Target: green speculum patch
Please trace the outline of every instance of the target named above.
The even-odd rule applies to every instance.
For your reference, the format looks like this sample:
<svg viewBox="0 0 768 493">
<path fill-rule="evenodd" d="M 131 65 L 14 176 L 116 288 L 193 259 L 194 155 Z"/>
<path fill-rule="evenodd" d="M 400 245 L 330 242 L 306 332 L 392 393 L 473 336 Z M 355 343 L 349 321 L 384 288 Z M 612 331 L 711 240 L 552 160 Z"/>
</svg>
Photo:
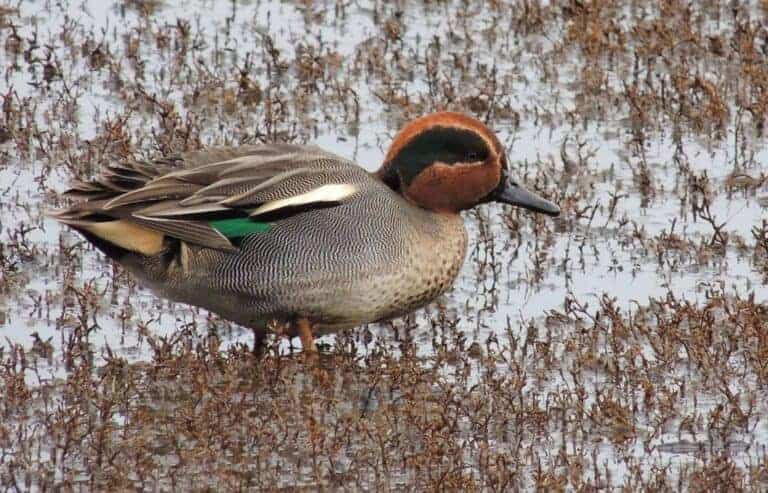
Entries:
<svg viewBox="0 0 768 493">
<path fill-rule="evenodd" d="M 209 225 L 226 237 L 230 239 L 243 237 L 253 233 L 264 233 L 271 229 L 271 223 L 260 222 L 254 221 L 246 217 L 234 218 L 210 221 Z"/>
</svg>

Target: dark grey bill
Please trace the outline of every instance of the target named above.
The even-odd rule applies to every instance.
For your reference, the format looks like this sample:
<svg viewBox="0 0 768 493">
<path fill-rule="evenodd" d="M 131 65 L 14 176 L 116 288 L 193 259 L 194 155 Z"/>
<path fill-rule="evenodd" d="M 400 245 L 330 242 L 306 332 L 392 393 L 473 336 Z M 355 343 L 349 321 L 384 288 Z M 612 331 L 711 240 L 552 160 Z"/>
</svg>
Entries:
<svg viewBox="0 0 768 493">
<path fill-rule="evenodd" d="M 530 191 L 516 183 L 515 181 L 505 176 L 491 198 L 492 200 L 524 208 L 536 212 L 546 214 L 552 216 L 558 216 L 560 213 L 560 209 L 557 205 Z"/>
</svg>

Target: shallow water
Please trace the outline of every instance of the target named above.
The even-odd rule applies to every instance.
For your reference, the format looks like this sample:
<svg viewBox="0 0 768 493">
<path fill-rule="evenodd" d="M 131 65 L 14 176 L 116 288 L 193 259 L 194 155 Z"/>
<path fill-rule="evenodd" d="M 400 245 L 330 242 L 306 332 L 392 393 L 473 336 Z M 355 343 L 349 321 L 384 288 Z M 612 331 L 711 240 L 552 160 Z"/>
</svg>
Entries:
<svg viewBox="0 0 768 493">
<path fill-rule="evenodd" d="M 469 344 L 510 337 L 546 343 L 555 366 L 526 358 L 519 364 L 539 377 L 526 386 L 546 408 L 553 395 L 573 389 L 571 343 L 584 326 L 552 323 L 576 303 L 594 316 L 608 301 L 630 319 L 672 294 L 677 301 L 703 307 L 714 295 L 766 303 L 768 274 L 752 231 L 766 218 L 768 149 L 753 116 L 738 103 L 748 89 L 727 78 L 743 68 L 744 60 L 691 50 L 691 62 L 680 69 L 711 82 L 721 92 L 726 112 L 722 120 L 694 112 L 714 101 L 704 89 L 690 89 L 691 102 L 669 98 L 676 111 L 650 106 L 645 117 L 629 98 L 626 85 L 651 75 L 639 92 L 682 84 L 676 65 L 683 56 L 673 50 L 648 69 L 650 57 L 637 63 L 608 36 L 601 38 L 603 54 L 591 55 L 587 43 L 579 41 L 573 6 L 543 3 L 523 18 L 516 2 L 495 12 L 478 4 L 401 2 L 392 5 L 375 2 L 26 2 L 2 11 L 4 123 L 13 133 L 0 147 L 0 258 L 4 259 L 0 303 L 0 336 L 7 355 L 15 344 L 34 351 L 34 334 L 52 344 L 53 354 L 26 378 L 30 384 L 66 377 L 65 346 L 76 326 L 91 326 L 90 343 L 98 367 L 111 351 L 131 362 L 151 361 L 154 353 L 146 335 L 173 337 L 184 326 L 196 342 L 216 330 L 223 347 L 252 341 L 251 333 L 197 310 L 163 301 L 137 285 L 69 231 L 43 216 L 72 176 L 92 173 L 99 162 L 132 152 L 146 157 L 201 145 L 281 139 L 312 142 L 356 161 L 369 170 L 376 169 L 403 120 L 444 107 L 471 112 L 488 121 L 506 147 L 512 170 L 525 182 L 562 204 L 563 217 L 552 220 L 490 204 L 464 214 L 471 235 L 470 253 L 454 289 L 435 305 L 405 320 L 367 327 L 375 341 L 394 344 L 405 332 L 414 335 L 421 356 L 433 354 L 435 316 L 452 319 Z M 679 469 L 724 451 L 743 469 L 765 460 L 768 432 L 765 380 L 733 357 L 723 385 L 757 401 L 744 429 L 719 442 L 695 426 L 692 436 L 680 430 L 686 416 L 705 421 L 724 401 L 689 365 L 673 365 L 658 381 L 703 388 L 678 398 L 677 416 L 660 430 L 624 448 L 594 435 L 594 465 L 612 469 L 610 484 L 619 485 L 632 475 L 631 464 L 670 464 Z M 766 18 L 759 6 L 745 5 L 735 21 L 727 8 L 708 3 L 697 10 L 692 23 L 699 39 L 733 35 L 735 23 Z M 629 1 L 600 15 L 626 30 L 665 14 L 655 7 Z M 618 393 L 611 374 L 596 364 L 585 384 L 584 408 L 598 405 L 602 389 Z M 724 245 L 691 205 L 707 200 L 716 225 L 728 238 Z M 549 443 L 529 443 L 547 456 L 571 439 L 554 432 Z M 658 352 L 636 335 L 638 351 L 653 363 Z M 257 103 L 248 103 L 242 75 L 259 88 Z M 595 66 L 601 69 L 602 82 L 591 88 L 584 75 Z M 595 349 L 598 357 L 616 350 L 602 334 Z M 650 429 L 654 416 L 637 416 L 633 426 Z M 362 355 L 373 345 L 360 334 L 356 344 Z M 624 402 L 640 389 L 625 389 Z"/>
</svg>

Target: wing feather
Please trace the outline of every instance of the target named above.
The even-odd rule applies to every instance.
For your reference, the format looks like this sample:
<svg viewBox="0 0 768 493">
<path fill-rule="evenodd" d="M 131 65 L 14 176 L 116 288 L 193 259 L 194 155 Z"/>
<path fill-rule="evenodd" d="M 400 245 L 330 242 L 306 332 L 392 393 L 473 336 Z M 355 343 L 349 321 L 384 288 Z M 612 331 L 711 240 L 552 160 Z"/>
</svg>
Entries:
<svg viewBox="0 0 768 493">
<path fill-rule="evenodd" d="M 120 194 L 105 204 L 104 211 L 137 204 L 144 204 L 162 200 L 184 198 L 197 191 L 201 186 L 198 185 L 176 181 L 169 181 L 158 184 L 151 183 L 146 186 Z"/>
<path fill-rule="evenodd" d="M 228 251 L 232 251 L 237 250 L 229 240 L 207 222 L 188 220 L 181 220 L 164 218 L 148 217 L 137 214 L 132 214 L 131 219 L 135 222 L 148 228 L 165 234 L 171 237 L 194 244 L 210 248 Z"/>
<path fill-rule="evenodd" d="M 110 164 L 92 181 L 75 181 L 67 194 L 84 200 L 53 214 L 57 219 L 75 226 L 115 219 L 126 220 L 184 242 L 221 250 L 232 250 L 236 235 L 229 239 L 225 233 L 231 230 L 260 232 L 268 230 L 268 225 L 258 220 L 266 213 L 281 212 L 281 218 L 294 213 L 349 200 L 371 176 L 353 163 L 315 147 L 290 144 L 271 144 L 267 145 L 249 145 L 234 149 L 220 148 L 168 156 L 151 162 L 128 161 Z M 256 228 L 240 227 L 252 220 Z M 91 228 L 91 232 L 105 230 L 110 228 Z"/>
</svg>

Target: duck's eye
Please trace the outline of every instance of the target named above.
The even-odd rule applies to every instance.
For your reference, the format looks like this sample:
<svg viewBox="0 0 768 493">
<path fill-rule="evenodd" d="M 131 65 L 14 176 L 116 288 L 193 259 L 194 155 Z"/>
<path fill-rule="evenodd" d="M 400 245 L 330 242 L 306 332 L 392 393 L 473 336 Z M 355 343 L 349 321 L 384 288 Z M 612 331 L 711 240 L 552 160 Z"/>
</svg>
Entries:
<svg viewBox="0 0 768 493">
<path fill-rule="evenodd" d="M 479 152 L 475 151 L 470 151 L 466 154 L 466 158 L 468 162 L 472 162 L 481 160 L 481 156 Z"/>
</svg>

